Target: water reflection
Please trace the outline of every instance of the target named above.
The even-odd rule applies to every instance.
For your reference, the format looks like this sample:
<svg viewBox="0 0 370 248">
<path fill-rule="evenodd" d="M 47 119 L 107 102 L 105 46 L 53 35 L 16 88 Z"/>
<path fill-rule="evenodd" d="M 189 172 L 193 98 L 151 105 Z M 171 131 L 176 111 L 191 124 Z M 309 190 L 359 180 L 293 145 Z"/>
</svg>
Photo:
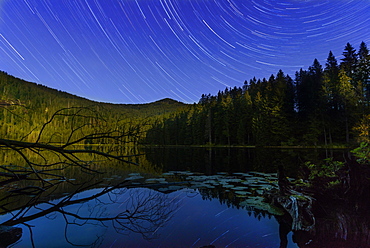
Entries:
<svg viewBox="0 0 370 248">
<path fill-rule="evenodd" d="M 344 244 L 347 248 L 351 242 L 359 247 L 368 247 L 363 243 L 369 240 L 369 231 L 367 227 L 370 222 L 366 216 L 369 196 L 353 200 L 344 207 L 343 202 L 326 204 L 318 209 L 316 233 L 292 232 L 288 217 L 282 216 L 259 201 L 262 192 L 270 187 L 276 187 L 276 167 L 282 163 L 288 170 L 289 176 L 297 175 L 299 162 L 309 156 L 319 159 L 323 153 L 318 151 L 311 151 L 310 155 L 306 155 L 301 151 L 294 151 L 235 149 L 191 149 L 187 151 L 176 149 L 153 150 L 138 158 L 145 167 L 130 168 L 119 165 L 102 166 L 103 174 L 86 176 L 77 170 L 71 170 L 67 177 L 76 179 L 75 181 L 61 182 L 45 192 L 31 196 L 18 193 L 5 193 L 10 189 L 4 188 L 0 196 L 0 204 L 1 210 L 0 225 L 17 227 L 13 241 L 15 247 L 62 247 L 84 246 L 89 247 L 200 247 L 208 245 L 219 247 L 315 247 L 335 247 L 328 244 Z M 10 245 L 1 239 L 0 247 Z M 182 172 L 169 172 L 169 170 L 181 170 Z M 348 224 L 344 229 L 343 222 Z M 21 234 L 19 228 L 24 229 Z"/>
<path fill-rule="evenodd" d="M 170 218 L 177 206 L 175 201 L 169 201 L 167 195 L 148 189 L 128 189 L 126 180 L 123 183 L 101 189 L 91 189 L 95 185 L 81 186 L 74 192 L 56 200 L 49 201 L 44 198 L 32 199 L 33 204 L 22 206 L 17 210 L 1 218 L 1 226 L 9 226 L 24 225 L 29 232 L 28 234 L 32 247 L 45 247 L 51 244 L 56 247 L 64 247 L 67 243 L 72 246 L 79 246 L 96 247 L 102 244 L 103 239 L 102 232 L 109 227 L 113 228 L 115 232 L 121 234 L 138 233 L 145 239 L 152 239 L 156 237 L 156 230 L 167 222 Z M 34 233 L 39 233 L 41 226 L 46 224 L 51 228 L 41 240 L 34 237 Z M 50 239 L 49 235 L 57 235 L 53 231 L 60 232 L 61 225 L 64 225 L 64 241 Z M 89 233 L 90 239 L 84 241 L 85 238 L 76 237 L 76 232 L 82 233 L 86 233 L 87 230 L 95 230 L 96 233 Z"/>
<path fill-rule="evenodd" d="M 274 149 L 230 147 L 226 148 L 218 147 L 211 148 L 195 147 L 175 147 L 171 148 L 155 147 L 148 147 L 143 150 L 145 154 L 146 159 L 153 167 L 160 168 L 164 171 L 179 170 L 185 170 L 201 172 L 210 175 L 216 174 L 219 172 L 239 172 L 256 171 L 272 173 L 277 172 L 278 165 L 283 165 L 289 177 L 297 177 L 298 169 L 303 162 L 308 161 L 315 163 L 323 159 L 330 157 L 341 161 L 348 156 L 348 152 L 343 150 L 311 149 Z"/>
<path fill-rule="evenodd" d="M 26 204 L 0 217 L 2 226 L 14 226 L 23 228 L 23 237 L 14 247 L 51 247 L 71 247 L 75 246 L 98 247 L 158 247 L 199 247 L 207 245 L 214 245 L 222 247 L 242 247 L 246 244 L 250 244 L 254 247 L 272 247 L 279 243 L 278 226 L 272 215 L 265 211 L 259 211 L 245 205 L 241 207 L 239 203 L 246 199 L 231 192 L 224 196 L 217 187 L 211 187 L 217 177 L 224 183 L 223 178 L 231 183 L 239 183 L 243 174 L 236 176 L 216 175 L 211 178 L 199 175 L 198 179 L 192 178 L 200 184 L 201 177 L 206 188 L 196 185 L 190 186 L 188 181 L 183 178 L 193 175 L 187 171 L 176 175 L 166 175 L 155 180 L 132 174 L 125 180 L 120 183 L 102 188 L 97 188 L 101 183 L 79 185 L 73 192 L 57 199 L 52 194 L 35 196 Z M 231 191 L 239 190 L 236 188 Z"/>
</svg>

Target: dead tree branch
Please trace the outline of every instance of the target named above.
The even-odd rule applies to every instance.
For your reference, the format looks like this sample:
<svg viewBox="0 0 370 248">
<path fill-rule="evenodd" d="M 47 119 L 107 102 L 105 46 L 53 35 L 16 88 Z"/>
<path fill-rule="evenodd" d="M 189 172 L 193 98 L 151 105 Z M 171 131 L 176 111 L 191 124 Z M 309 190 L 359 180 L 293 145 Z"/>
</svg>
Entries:
<svg viewBox="0 0 370 248">
<path fill-rule="evenodd" d="M 27 142 L 23 139 L 19 140 L 4 139 L 0 139 L 0 149 L 6 149 L 10 152 L 13 151 L 24 163 L 21 170 L 5 166 L 0 166 L 4 171 L 0 171 L 0 175 L 19 180 L 32 178 L 40 181 L 45 185 L 49 185 L 53 183 L 49 180 L 44 180 L 51 176 L 59 180 L 63 179 L 62 169 L 72 166 L 76 166 L 85 171 L 93 172 L 97 172 L 92 166 L 99 160 L 117 161 L 122 163 L 138 165 L 129 158 L 137 154 L 128 155 L 115 152 L 113 146 L 124 146 L 137 141 L 141 137 L 145 123 L 143 122 L 135 124 L 123 118 L 113 118 L 108 115 L 103 115 L 101 111 L 97 111 L 94 107 L 72 107 L 70 108 L 63 108 L 55 112 L 40 128 L 37 136 L 33 142 Z"/>
</svg>

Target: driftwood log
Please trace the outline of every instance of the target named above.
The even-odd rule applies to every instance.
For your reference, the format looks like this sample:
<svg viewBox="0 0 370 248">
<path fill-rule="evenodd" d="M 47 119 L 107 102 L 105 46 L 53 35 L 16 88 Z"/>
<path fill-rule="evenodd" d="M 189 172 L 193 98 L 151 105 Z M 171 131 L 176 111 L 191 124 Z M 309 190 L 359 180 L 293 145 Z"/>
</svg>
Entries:
<svg viewBox="0 0 370 248">
<path fill-rule="evenodd" d="M 313 231 L 315 227 L 315 218 L 312 209 L 314 198 L 307 194 L 294 190 L 292 186 L 289 181 L 288 181 L 282 166 L 278 166 L 278 182 L 279 190 L 274 190 L 267 192 L 265 196 L 270 203 L 275 206 L 283 209 L 285 213 L 287 221 L 285 222 L 290 222 L 290 230 L 295 231 L 307 231 L 305 232 Z"/>
</svg>

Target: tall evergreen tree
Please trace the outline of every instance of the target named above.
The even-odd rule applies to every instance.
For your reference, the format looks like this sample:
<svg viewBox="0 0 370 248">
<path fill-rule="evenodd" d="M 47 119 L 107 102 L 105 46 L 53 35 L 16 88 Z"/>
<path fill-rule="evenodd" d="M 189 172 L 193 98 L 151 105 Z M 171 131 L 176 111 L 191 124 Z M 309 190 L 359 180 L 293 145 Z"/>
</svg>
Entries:
<svg viewBox="0 0 370 248">
<path fill-rule="evenodd" d="M 297 99 L 298 115 L 299 113 L 300 122 L 305 123 L 301 128 L 302 135 L 307 134 L 305 138 L 304 138 L 308 143 L 312 143 L 316 144 L 318 141 L 322 126 L 322 105 L 323 101 L 322 96 L 323 70 L 321 65 L 316 58 L 313 63 L 309 68 L 308 71 L 300 70 L 296 75 Z"/>
<path fill-rule="evenodd" d="M 332 77 L 336 80 L 338 76 L 339 68 L 337 60 L 332 52 L 333 51 L 330 51 L 326 61 L 325 68 L 325 72 L 329 74 Z"/>
<path fill-rule="evenodd" d="M 301 69 L 296 75 L 297 99 L 298 108 L 299 112 L 302 117 L 307 118 L 311 115 L 317 110 L 320 97 L 320 91 L 322 87 L 322 82 L 323 72 L 321 64 L 315 59 L 312 66 L 309 67 L 308 71 Z"/>
<path fill-rule="evenodd" d="M 326 61 L 326 65 L 324 70 L 323 87 L 323 106 L 324 110 L 323 110 L 326 114 L 322 117 L 324 118 L 325 132 L 325 144 L 332 143 L 333 139 L 333 133 L 336 137 L 336 122 L 339 118 L 340 114 L 340 105 L 338 89 L 339 85 L 339 67 L 336 59 L 331 50 Z"/>
<path fill-rule="evenodd" d="M 368 108 L 369 107 L 370 99 L 370 57 L 369 50 L 364 42 L 362 42 L 359 49 L 358 56 L 358 62 L 356 70 L 356 78 L 358 81 L 358 87 L 359 87 L 364 100 L 364 107 Z"/>
<path fill-rule="evenodd" d="M 345 125 L 345 138 L 347 143 L 349 142 L 350 138 L 350 132 L 349 134 L 350 129 L 349 127 L 351 119 L 351 115 L 350 110 L 353 110 L 356 103 L 356 96 L 355 89 L 351 82 L 352 80 L 346 73 L 344 69 L 341 69 L 340 73 L 339 74 L 340 81 L 339 90 L 340 96 L 343 103 L 343 117 Z"/>
<path fill-rule="evenodd" d="M 357 61 L 357 56 L 355 48 L 349 43 L 347 43 L 344 49 L 344 50 L 343 54 L 344 58 L 342 58 L 341 67 L 350 78 L 354 79 L 355 69 L 356 69 Z M 352 83 L 356 86 L 354 80 L 352 80 Z"/>
</svg>

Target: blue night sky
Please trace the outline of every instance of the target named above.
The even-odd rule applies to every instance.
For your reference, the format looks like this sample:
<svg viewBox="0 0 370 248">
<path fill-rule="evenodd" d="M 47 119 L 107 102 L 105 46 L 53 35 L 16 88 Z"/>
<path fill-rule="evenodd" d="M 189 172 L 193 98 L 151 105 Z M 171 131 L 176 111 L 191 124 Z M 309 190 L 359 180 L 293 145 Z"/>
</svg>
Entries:
<svg viewBox="0 0 370 248">
<path fill-rule="evenodd" d="M 370 0 L 0 0 L 0 70 L 5 71 L 14 76 L 94 100 L 117 103 L 145 103 L 168 97 L 188 103 L 197 102 L 202 94 L 216 94 L 227 87 L 242 86 L 246 79 L 267 77 L 281 69 L 294 78 L 294 73 L 301 68 L 307 69 L 316 57 L 324 65 L 330 49 L 339 61 L 345 45 L 349 41 L 357 50 L 362 40 L 370 46 Z"/>
</svg>

